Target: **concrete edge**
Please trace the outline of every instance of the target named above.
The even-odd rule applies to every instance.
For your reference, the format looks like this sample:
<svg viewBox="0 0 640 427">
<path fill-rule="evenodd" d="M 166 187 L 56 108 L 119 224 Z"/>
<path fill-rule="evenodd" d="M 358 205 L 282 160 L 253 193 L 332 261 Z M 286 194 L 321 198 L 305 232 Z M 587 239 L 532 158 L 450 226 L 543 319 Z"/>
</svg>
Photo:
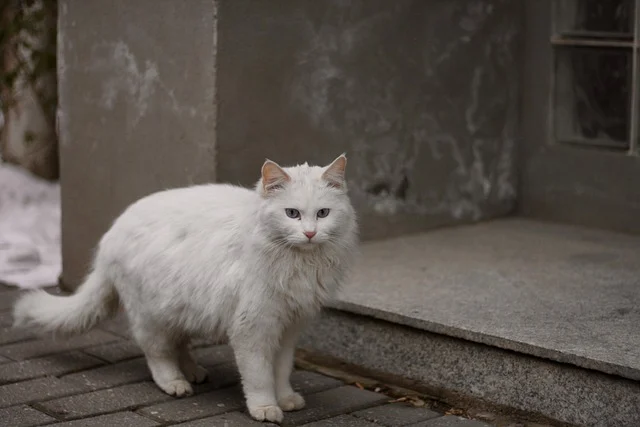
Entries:
<svg viewBox="0 0 640 427">
<path fill-rule="evenodd" d="M 330 304 L 329 308 L 369 317 L 434 333 L 509 350 L 561 363 L 565 363 L 633 380 L 640 381 L 640 370 L 621 365 L 564 352 L 498 336 L 416 318 L 406 316 L 358 303 L 337 299 Z"/>
<path fill-rule="evenodd" d="M 428 391 L 430 395 L 446 401 L 454 396 L 460 399 L 469 399 L 540 416 L 572 425 L 611 426 L 640 425 L 640 382 L 490 346 L 333 309 L 329 309 L 302 337 L 300 348 L 318 355 L 325 355 L 372 372 L 378 372 L 401 378 Z"/>
</svg>

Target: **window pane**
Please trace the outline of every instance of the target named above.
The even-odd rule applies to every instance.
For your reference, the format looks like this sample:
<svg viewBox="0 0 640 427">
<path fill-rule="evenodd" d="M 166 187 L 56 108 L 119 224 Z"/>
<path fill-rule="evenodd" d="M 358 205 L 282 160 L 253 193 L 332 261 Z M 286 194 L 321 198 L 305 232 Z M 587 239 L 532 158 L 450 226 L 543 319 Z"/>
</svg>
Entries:
<svg viewBox="0 0 640 427">
<path fill-rule="evenodd" d="M 584 144 L 624 149 L 629 146 L 632 64 L 631 50 L 606 50 L 578 47 L 560 48 L 555 50 L 556 59 L 554 104 L 555 140 L 561 142 Z"/>
<path fill-rule="evenodd" d="M 558 34 L 568 37 L 627 37 L 632 38 L 634 27 L 634 0 L 555 0 L 555 27 Z"/>
</svg>

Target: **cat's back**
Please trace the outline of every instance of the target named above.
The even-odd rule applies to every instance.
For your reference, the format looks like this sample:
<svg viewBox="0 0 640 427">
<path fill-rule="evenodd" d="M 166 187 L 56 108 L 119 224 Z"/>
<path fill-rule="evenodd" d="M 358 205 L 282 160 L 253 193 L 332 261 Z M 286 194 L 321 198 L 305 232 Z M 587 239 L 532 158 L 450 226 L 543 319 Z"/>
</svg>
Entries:
<svg viewBox="0 0 640 427">
<path fill-rule="evenodd" d="M 182 188 L 165 190 L 143 197 L 129 206 L 114 223 L 112 230 L 125 229 L 135 229 L 137 235 L 147 231 L 151 233 L 178 228 L 196 228 L 203 229 L 214 225 L 222 226 L 241 221 L 246 217 L 250 217 L 252 212 L 257 211 L 259 204 L 259 195 L 254 191 L 242 187 L 225 184 L 208 184 Z"/>
</svg>

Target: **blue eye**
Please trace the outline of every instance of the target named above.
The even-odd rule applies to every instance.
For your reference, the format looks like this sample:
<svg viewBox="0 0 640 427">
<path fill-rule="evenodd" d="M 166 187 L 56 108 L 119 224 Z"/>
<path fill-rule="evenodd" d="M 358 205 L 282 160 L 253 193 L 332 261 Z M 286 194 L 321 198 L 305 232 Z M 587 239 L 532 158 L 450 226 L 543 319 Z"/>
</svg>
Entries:
<svg viewBox="0 0 640 427">
<path fill-rule="evenodd" d="M 300 218 L 300 213 L 297 209 L 287 208 L 285 210 L 286 215 L 290 218 L 295 219 Z"/>
<path fill-rule="evenodd" d="M 320 218 L 324 218 L 328 216 L 330 212 L 330 209 L 326 208 L 322 208 L 324 209 L 320 209 L 317 213 L 317 217 Z"/>
</svg>

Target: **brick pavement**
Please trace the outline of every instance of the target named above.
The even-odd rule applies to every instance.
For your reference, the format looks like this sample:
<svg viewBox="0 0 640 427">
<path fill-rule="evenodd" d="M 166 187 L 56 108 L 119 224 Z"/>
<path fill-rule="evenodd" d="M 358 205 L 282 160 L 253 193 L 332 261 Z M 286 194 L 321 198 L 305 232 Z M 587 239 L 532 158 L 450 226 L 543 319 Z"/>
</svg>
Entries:
<svg viewBox="0 0 640 427">
<path fill-rule="evenodd" d="M 194 352 L 199 362 L 209 369 L 211 380 L 195 387 L 195 395 L 177 400 L 165 394 L 153 384 L 139 348 L 127 338 L 126 323 L 118 319 L 82 336 L 66 340 L 39 339 L 11 328 L 11 304 L 19 291 L 0 285 L 0 426 L 21 427 L 46 425 L 63 427 L 106 426 L 163 426 L 178 425 L 188 427 L 218 426 L 223 427 L 271 425 L 253 421 L 246 414 L 237 371 L 229 348 L 200 342 Z M 338 380 L 312 372 L 297 370 L 292 377 L 293 386 L 305 396 L 307 407 L 301 411 L 285 413 L 284 426 L 334 427 L 418 426 L 431 427 L 482 427 L 488 424 L 452 416 L 445 416 L 426 408 L 417 408 L 401 403 L 390 403 L 391 397 L 345 384 Z"/>
</svg>

